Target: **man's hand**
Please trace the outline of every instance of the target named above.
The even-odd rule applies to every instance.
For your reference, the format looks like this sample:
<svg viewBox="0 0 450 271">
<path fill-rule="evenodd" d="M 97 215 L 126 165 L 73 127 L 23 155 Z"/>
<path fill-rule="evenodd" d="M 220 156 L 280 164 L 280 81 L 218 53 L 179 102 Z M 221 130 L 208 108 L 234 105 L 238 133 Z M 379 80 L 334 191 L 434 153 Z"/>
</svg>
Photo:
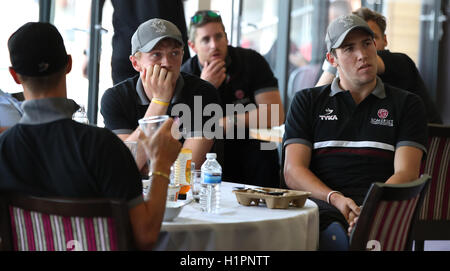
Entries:
<svg viewBox="0 0 450 271">
<path fill-rule="evenodd" d="M 222 60 L 218 59 L 209 63 L 205 62 L 201 75 L 201 79 L 205 80 L 212 84 L 213 85 L 218 89 L 222 84 L 226 78 L 226 71 L 225 62 Z"/>
<path fill-rule="evenodd" d="M 170 168 L 176 159 L 180 151 L 182 145 L 179 141 L 175 139 L 171 132 L 173 123 L 174 123 L 173 119 L 169 118 L 157 131 L 154 135 L 149 138 L 144 135 L 145 134 L 140 132 L 139 139 L 147 155 L 151 162 L 151 171 L 160 171 L 166 173 L 170 172 Z"/>
<path fill-rule="evenodd" d="M 156 98 L 162 101 L 166 102 L 170 102 L 173 96 L 175 88 L 176 82 L 173 77 L 174 77 L 173 72 L 167 70 L 159 65 L 156 65 L 145 68 L 140 74 L 140 77 L 142 81 L 144 88 L 147 97 Z"/>
<path fill-rule="evenodd" d="M 349 223 L 348 234 L 350 236 L 352 232 L 355 227 L 359 217 L 356 217 L 353 219 L 354 220 Z"/>
<path fill-rule="evenodd" d="M 360 207 L 350 198 L 349 198 L 337 193 L 335 193 L 331 195 L 330 199 L 330 203 L 338 209 L 339 209 L 341 213 L 342 213 L 349 224 L 357 217 L 360 215 Z"/>
</svg>

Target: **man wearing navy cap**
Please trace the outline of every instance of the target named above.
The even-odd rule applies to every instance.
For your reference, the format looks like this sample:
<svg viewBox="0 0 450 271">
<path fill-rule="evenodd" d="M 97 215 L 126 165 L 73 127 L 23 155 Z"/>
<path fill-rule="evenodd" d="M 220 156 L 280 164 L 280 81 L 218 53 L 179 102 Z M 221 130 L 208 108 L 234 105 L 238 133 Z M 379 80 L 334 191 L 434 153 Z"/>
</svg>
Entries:
<svg viewBox="0 0 450 271">
<path fill-rule="evenodd" d="M 373 33 L 366 22 L 356 15 L 340 16 L 329 25 L 326 36 L 327 50 L 327 60 L 338 69 L 340 77 L 335 79 L 331 85 L 305 90 L 297 93 L 291 105 L 286 122 L 284 144 L 286 158 L 284 172 L 286 183 L 292 189 L 311 191 L 313 200 L 319 205 L 321 239 L 319 249 L 325 249 L 323 240 L 328 228 L 339 223 L 343 233 L 358 215 L 365 196 L 373 182 L 404 183 L 418 179 L 422 155 L 426 152 L 427 134 L 426 117 L 424 105 L 420 98 L 414 94 L 384 84 L 377 76 L 377 56 Z"/>
<path fill-rule="evenodd" d="M 72 57 L 67 54 L 62 37 L 56 28 L 48 23 L 27 23 L 17 30 L 8 41 L 11 63 L 10 72 L 15 81 L 23 86 L 25 99 L 22 107 L 24 114 L 19 123 L 5 132 L 0 137 L 0 190 L 7 193 L 12 192 L 45 197 L 98 198 L 120 199 L 128 202 L 130 219 L 137 247 L 149 250 L 157 240 L 164 212 L 169 178 L 162 176 L 169 173 L 170 167 L 176 158 L 181 146 L 171 135 L 172 120 L 167 121 L 156 135 L 152 137 L 149 155 L 152 162 L 152 172 L 165 174 L 155 174 L 150 194 L 151 200 L 145 203 L 142 194 L 142 181 L 134 160 L 128 148 L 109 130 L 79 123 L 72 120 L 72 115 L 79 107 L 74 101 L 66 98 L 66 75 L 72 70 Z"/>
</svg>

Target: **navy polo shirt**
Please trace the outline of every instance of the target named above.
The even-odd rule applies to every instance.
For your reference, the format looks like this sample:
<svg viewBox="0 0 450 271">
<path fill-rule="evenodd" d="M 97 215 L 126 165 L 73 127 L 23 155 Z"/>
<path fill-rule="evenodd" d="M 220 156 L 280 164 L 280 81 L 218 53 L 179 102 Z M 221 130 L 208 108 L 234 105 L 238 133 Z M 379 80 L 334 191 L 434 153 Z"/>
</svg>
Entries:
<svg viewBox="0 0 450 271">
<path fill-rule="evenodd" d="M 278 82 L 271 70 L 269 65 L 265 59 L 254 50 L 237 47 L 228 46 L 228 54 L 226 60 L 227 72 L 227 78 L 218 89 L 222 103 L 222 107 L 225 109 L 226 104 L 255 104 L 255 96 L 261 93 L 278 90 Z M 201 76 L 202 67 L 199 63 L 198 56 L 196 55 L 182 65 L 181 71 L 198 76 Z"/>
<path fill-rule="evenodd" d="M 419 96 L 424 103 L 427 114 L 428 123 L 438 123 L 442 124 L 442 120 L 436 106 L 430 97 L 428 90 L 415 64 L 411 58 L 405 54 L 401 53 L 394 53 L 387 50 L 382 50 L 378 52 L 378 54 L 385 64 L 385 72 L 379 76 L 383 81 L 394 86 L 415 94 Z"/>
<path fill-rule="evenodd" d="M 278 82 L 271 70 L 269 65 L 265 59 L 260 54 L 253 50 L 237 47 L 228 46 L 228 52 L 225 60 L 227 77 L 218 89 L 221 101 L 222 108 L 225 114 L 227 105 L 241 105 L 246 106 L 252 104 L 256 105 L 255 96 L 265 92 L 278 91 Z M 225 180 L 248 184 L 272 187 L 279 187 L 279 172 L 278 155 L 276 150 L 261 150 L 261 146 L 260 141 L 249 138 L 249 131 L 246 129 L 245 139 L 222 140 L 216 141 L 218 158 L 223 166 L 223 179 Z M 201 77 L 202 68 L 196 55 L 182 65 L 181 71 Z M 234 138 L 240 138 L 235 130 Z M 227 112 L 232 115 L 235 112 Z"/>
<path fill-rule="evenodd" d="M 143 118 L 150 104 L 150 100 L 146 96 L 142 83 L 138 74 L 134 77 L 126 80 L 107 90 L 104 94 L 101 100 L 101 113 L 104 117 L 105 127 L 117 134 L 131 134 L 138 126 L 138 120 Z M 175 117 L 183 117 L 183 113 L 191 113 L 191 128 L 180 127 L 180 129 L 186 128 L 183 132 L 187 134 L 191 134 L 195 133 L 200 136 L 203 130 L 203 125 L 212 117 L 208 116 L 203 116 L 203 110 L 209 104 L 219 104 L 219 100 L 216 89 L 209 83 L 197 77 L 184 73 L 180 73 L 176 86 L 173 97 L 167 110 L 166 114 Z M 186 110 L 179 112 L 171 110 L 178 105 L 185 105 Z"/>
<path fill-rule="evenodd" d="M 0 190 L 3 190 L 38 196 L 84 198 L 109 198 L 126 200 L 132 208 L 143 202 L 142 191 L 142 183 L 138 168 L 130 152 L 120 139 L 109 130 L 79 123 L 72 120 L 72 115 L 79 107 L 74 101 L 63 98 L 47 98 L 27 101 L 23 103 L 24 115 L 18 124 L 9 129 L 0 136 Z"/>
<path fill-rule="evenodd" d="M 426 152 L 427 134 L 427 124 L 425 108 L 420 98 L 414 94 L 393 87 L 383 83 L 378 77 L 377 84 L 373 92 L 358 105 L 354 101 L 349 91 L 342 90 L 339 86 L 339 78 L 336 78 L 331 85 L 304 90 L 296 94 L 289 110 L 285 126 L 284 147 L 290 144 L 303 144 L 308 146 L 313 150 L 310 167 L 319 179 L 332 189 L 341 191 L 348 196 L 365 194 L 372 182 L 385 182 L 394 172 L 394 158 L 395 150 L 402 146 L 410 146 L 418 148 Z"/>
</svg>

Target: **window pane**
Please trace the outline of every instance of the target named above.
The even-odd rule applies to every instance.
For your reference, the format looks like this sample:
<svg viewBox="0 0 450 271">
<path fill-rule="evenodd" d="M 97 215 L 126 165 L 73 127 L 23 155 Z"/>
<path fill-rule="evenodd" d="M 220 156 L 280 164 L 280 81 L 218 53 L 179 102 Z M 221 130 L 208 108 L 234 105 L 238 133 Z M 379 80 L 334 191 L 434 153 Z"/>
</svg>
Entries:
<svg viewBox="0 0 450 271">
<path fill-rule="evenodd" d="M 89 83 L 83 72 L 83 68 L 87 63 L 87 57 L 83 55 L 83 51 L 89 48 L 89 38 L 91 1 L 59 0 L 55 0 L 55 12 L 54 23 L 63 36 L 68 53 L 72 56 L 73 64 L 72 70 L 67 77 L 67 97 L 74 100 L 80 105 L 84 105 L 87 109 L 88 101 Z M 108 31 L 103 31 L 101 46 L 102 46 L 100 62 L 99 85 L 99 102 L 105 90 L 113 86 L 111 75 L 111 59 L 112 49 L 111 42 L 113 33 L 112 20 L 112 7 L 109 0 L 104 2 L 102 27 Z M 98 114 L 98 126 L 104 126 L 103 120 L 101 114 Z"/>
<path fill-rule="evenodd" d="M 340 16 L 348 14 L 353 10 L 361 6 L 361 2 L 353 0 L 294 0 L 291 15 L 290 51 L 289 52 L 289 79 L 287 92 L 288 104 L 297 91 L 307 88 L 314 87 L 318 79 L 322 72 L 322 65 L 326 57 L 326 47 L 325 40 L 326 30 L 330 22 Z"/>
<path fill-rule="evenodd" d="M 215 0 L 211 0 L 211 10 L 214 10 L 219 11 L 228 36 L 229 42 L 230 40 L 231 35 L 232 15 L 233 9 L 232 1 Z M 194 14 L 190 14 L 187 16 L 185 16 L 190 18 Z"/>
<path fill-rule="evenodd" d="M 68 98 L 74 99 L 78 104 L 83 105 L 87 108 L 88 86 L 88 80 L 83 77 L 81 68 L 84 60 L 83 50 L 87 47 L 88 41 L 90 1 L 55 0 L 55 10 L 54 23 L 63 37 L 67 52 L 72 56 L 72 69 L 67 78 L 67 92 Z"/>
<path fill-rule="evenodd" d="M 384 0 L 384 10 L 383 12 L 387 20 L 387 28 L 386 32 L 387 36 L 389 50 L 396 52 L 401 52 L 407 54 L 417 65 L 419 56 L 420 26 L 421 4 L 423 0 Z"/>
<path fill-rule="evenodd" d="M 242 14 L 241 35 L 240 46 L 246 48 L 251 48 L 257 51 L 262 55 L 266 55 L 273 46 L 277 37 L 278 17 L 278 9 L 279 1 L 275 0 L 246 0 L 244 2 Z"/>
<path fill-rule="evenodd" d="M 1 44 L 0 49 L 0 88 L 5 92 L 11 93 L 22 92 L 23 90 L 21 86 L 16 84 L 10 75 L 8 70 L 11 64 L 8 51 L 7 42 L 12 33 L 18 29 L 21 26 L 27 22 L 39 20 L 39 1 L 35 0 L 17 0 L 13 1 L 0 1 L 0 18 L 2 18 L 2 26 L 0 29 L 0 40 Z"/>
</svg>

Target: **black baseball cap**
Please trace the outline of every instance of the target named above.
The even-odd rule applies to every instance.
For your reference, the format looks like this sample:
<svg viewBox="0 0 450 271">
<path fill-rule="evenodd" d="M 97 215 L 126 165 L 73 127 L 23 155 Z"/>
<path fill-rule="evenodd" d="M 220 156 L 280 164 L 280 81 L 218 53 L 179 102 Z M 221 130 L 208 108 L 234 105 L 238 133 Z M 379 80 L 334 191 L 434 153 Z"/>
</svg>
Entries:
<svg viewBox="0 0 450 271">
<path fill-rule="evenodd" d="M 55 26 L 49 23 L 37 22 L 30 22 L 25 24 L 12 34 L 8 41 L 8 46 L 12 68 L 19 74 L 32 77 L 36 77 L 47 76 L 63 69 L 68 64 L 68 57 L 62 37 Z"/>
</svg>

